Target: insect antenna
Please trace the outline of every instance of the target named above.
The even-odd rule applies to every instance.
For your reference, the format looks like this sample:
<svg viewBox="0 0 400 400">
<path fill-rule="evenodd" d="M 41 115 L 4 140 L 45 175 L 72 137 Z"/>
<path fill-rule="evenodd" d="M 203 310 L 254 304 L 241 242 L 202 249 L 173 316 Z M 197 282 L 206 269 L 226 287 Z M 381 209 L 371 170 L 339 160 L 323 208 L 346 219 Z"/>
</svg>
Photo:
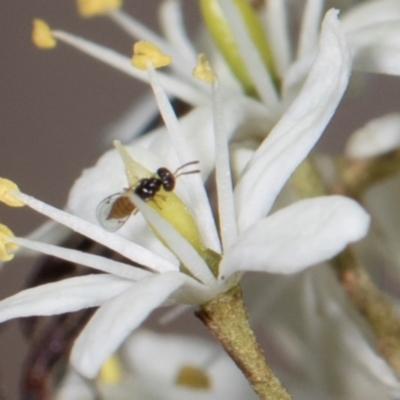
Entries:
<svg viewBox="0 0 400 400">
<path fill-rule="evenodd" d="M 180 172 L 182 169 L 190 165 L 198 164 L 200 162 L 197 160 L 194 161 L 191 161 L 184 164 L 177 168 L 174 173 L 174 177 L 176 178 L 182 175 L 186 175 L 195 173 L 199 173 L 201 172 L 199 169 L 190 171 L 183 172 L 185 171 Z"/>
</svg>

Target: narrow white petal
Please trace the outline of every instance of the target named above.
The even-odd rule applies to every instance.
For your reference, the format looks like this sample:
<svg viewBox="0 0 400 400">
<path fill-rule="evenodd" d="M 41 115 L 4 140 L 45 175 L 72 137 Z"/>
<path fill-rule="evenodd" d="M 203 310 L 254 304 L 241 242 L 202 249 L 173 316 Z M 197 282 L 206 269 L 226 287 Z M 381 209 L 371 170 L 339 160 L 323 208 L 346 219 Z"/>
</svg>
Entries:
<svg viewBox="0 0 400 400">
<path fill-rule="evenodd" d="M 328 259 L 332 257 L 345 248 L 347 244 L 358 240 L 365 236 L 368 230 L 370 219 L 369 215 L 353 200 L 340 196 L 326 196 L 322 197 L 303 200 L 281 210 L 262 220 L 241 234 L 237 242 L 224 258 L 220 267 L 222 276 L 226 277 L 237 271 L 244 271 L 248 270 L 287 274 L 297 273 L 305 268 Z"/>
<path fill-rule="evenodd" d="M 400 113 L 391 113 L 370 121 L 363 127 L 355 131 L 350 137 L 347 143 L 345 153 L 349 158 L 365 158 L 378 156 L 397 149 L 400 147 Z"/>
<path fill-rule="evenodd" d="M 268 213 L 277 195 L 294 170 L 307 155 L 321 135 L 333 114 L 347 86 L 350 69 L 350 55 L 337 16 L 337 11 L 332 10 L 327 13 L 323 23 L 320 41 L 320 50 L 304 85 L 298 96 L 261 145 L 248 165 L 244 174 L 235 189 L 235 194 L 238 217 L 239 231 L 243 231 Z"/>
<path fill-rule="evenodd" d="M 275 108 L 278 102 L 278 96 L 271 77 L 268 73 L 264 64 L 253 42 L 250 37 L 241 17 L 234 3 L 230 0 L 219 0 L 220 5 L 226 18 L 230 25 L 244 61 L 248 72 L 264 104 L 269 111 Z"/>
<path fill-rule="evenodd" d="M 153 274 L 145 270 L 100 256 L 76 250 L 30 240 L 23 238 L 12 238 L 12 242 L 16 243 L 19 245 L 44 254 L 54 256 L 61 259 L 99 270 L 100 271 L 109 273 L 122 278 L 134 280 L 140 280 Z"/>
<path fill-rule="evenodd" d="M 153 91 L 172 143 L 178 157 L 182 165 L 188 162 L 194 161 L 193 151 L 190 147 L 187 138 L 181 128 L 180 123 L 164 90 L 161 83 L 158 78 L 158 74 L 151 65 L 148 70 Z M 191 202 L 199 228 L 202 237 L 206 246 L 218 252 L 220 251 L 220 245 L 218 235 L 208 199 L 200 174 L 192 174 L 189 179 L 182 178 L 188 186 L 188 192 L 191 198 Z"/>
<path fill-rule="evenodd" d="M 282 78 L 285 74 L 287 69 L 291 63 L 292 57 L 291 41 L 290 41 L 287 17 L 287 4 L 286 0 L 269 0 L 265 8 L 266 12 L 267 25 L 269 42 L 274 56 L 275 65 L 277 69 L 278 75 Z"/>
<path fill-rule="evenodd" d="M 218 81 L 213 84 L 213 107 L 216 156 L 216 180 L 218 200 L 218 210 L 220 230 L 224 252 L 230 247 L 237 237 L 237 228 L 235 214 L 232 180 L 230 165 L 227 131 L 226 132 L 225 118 L 221 95 L 219 89 Z"/>
<path fill-rule="evenodd" d="M 145 266 L 158 272 L 173 271 L 177 269 L 174 265 L 146 249 L 115 234 L 108 232 L 103 229 L 80 218 L 51 206 L 23 193 L 19 193 L 15 195 L 26 203 L 30 207 L 42 214 L 97 242 L 119 253 L 132 261 Z"/>
<path fill-rule="evenodd" d="M 122 55 L 113 50 L 107 48 L 66 32 L 57 30 L 52 32 L 57 39 L 61 40 L 103 62 L 131 76 L 144 82 L 148 82 L 148 76 L 145 71 L 140 70 L 132 66 L 130 58 Z M 181 79 L 174 78 L 170 75 L 160 72 L 160 80 L 168 93 L 181 99 L 192 105 L 199 105 L 208 102 L 208 97 L 204 92 L 193 86 L 188 84 Z"/>
<path fill-rule="evenodd" d="M 71 362 L 78 372 L 88 378 L 95 378 L 102 365 L 113 352 L 120 346 L 124 339 L 145 320 L 152 311 L 159 306 L 175 291 L 182 285 L 183 281 L 179 279 L 179 274 L 171 274 L 167 273 L 151 277 L 140 282 L 100 308 L 86 326 L 75 342 L 71 355 Z"/>
<path fill-rule="evenodd" d="M 24 290 L 0 302 L 0 322 L 15 318 L 31 316 L 41 316 L 59 314 L 76 311 L 87 308 L 99 306 L 108 300 L 116 296 L 136 283 L 107 274 L 95 274 L 65 279 L 58 282 L 46 284 L 33 288 Z"/>
<path fill-rule="evenodd" d="M 324 5 L 324 0 L 307 0 L 304 10 L 297 52 L 297 58 L 300 59 L 304 57 L 313 52 L 318 42 L 319 31 L 321 19 L 322 14 Z"/>
<path fill-rule="evenodd" d="M 167 245 L 195 277 L 207 285 L 211 285 L 215 282 L 215 278 L 206 263 L 188 241 L 184 238 L 164 219 L 155 211 L 137 196 L 133 196 L 134 202 L 149 223 L 161 236 Z"/>
</svg>

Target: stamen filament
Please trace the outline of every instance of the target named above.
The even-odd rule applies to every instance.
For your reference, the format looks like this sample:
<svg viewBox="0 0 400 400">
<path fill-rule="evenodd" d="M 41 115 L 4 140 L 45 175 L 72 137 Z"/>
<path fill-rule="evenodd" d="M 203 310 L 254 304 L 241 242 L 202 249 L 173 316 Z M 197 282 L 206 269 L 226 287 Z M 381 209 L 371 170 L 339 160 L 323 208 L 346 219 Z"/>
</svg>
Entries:
<svg viewBox="0 0 400 400">
<path fill-rule="evenodd" d="M 130 59 L 120 54 L 115 51 L 82 38 L 63 31 L 56 30 L 52 32 L 54 37 L 111 66 L 135 78 L 147 83 L 149 82 L 146 72 L 132 67 Z M 188 84 L 167 74 L 160 73 L 160 79 L 165 89 L 170 95 L 175 96 L 191 105 L 197 106 L 205 103 L 209 101 L 208 96 L 203 92 Z"/>
<path fill-rule="evenodd" d="M 298 47 L 297 52 L 297 59 L 300 59 L 310 54 L 317 47 L 319 34 L 322 15 L 324 4 L 324 0 L 307 0 L 307 1 L 304 7 L 303 17 L 300 31 Z"/>
<path fill-rule="evenodd" d="M 286 71 L 292 62 L 292 57 L 291 42 L 289 34 L 286 5 L 287 7 L 287 0 L 269 0 L 265 8 L 268 32 L 269 40 L 274 61 L 277 71 L 277 73 L 281 79 L 285 76 Z"/>
<path fill-rule="evenodd" d="M 165 53 L 172 53 L 173 50 L 168 42 L 148 28 L 143 24 L 134 18 L 123 11 L 124 10 L 116 9 L 108 13 L 108 16 L 130 36 L 137 40 L 142 40 L 150 42 L 154 44 L 158 47 Z"/>
<path fill-rule="evenodd" d="M 182 165 L 195 159 L 193 154 L 181 129 L 179 122 L 160 81 L 158 75 L 153 66 L 149 64 L 148 69 L 149 80 L 151 84 L 161 114 L 179 159 Z M 207 247 L 217 252 L 220 252 L 220 245 L 217 232 L 208 199 L 201 176 L 195 174 L 185 181 L 187 185 L 197 222 L 204 242 Z"/>
<path fill-rule="evenodd" d="M 142 269 L 119 262 L 107 258 L 92 254 L 82 252 L 77 250 L 65 248 L 53 245 L 18 237 L 14 237 L 9 240 L 23 247 L 48 255 L 61 259 L 82 265 L 115 275 L 124 278 L 137 281 L 152 275 L 152 273 Z"/>
<path fill-rule="evenodd" d="M 145 248 L 112 233 L 108 232 L 101 228 L 78 217 L 51 206 L 33 197 L 20 192 L 14 192 L 14 196 L 22 201 L 28 206 L 42 214 L 103 245 L 119 253 L 130 260 L 157 272 L 178 271 L 177 267 L 168 261 L 158 256 Z"/>
<path fill-rule="evenodd" d="M 226 129 L 222 104 L 222 100 L 217 79 L 212 85 L 213 101 L 213 115 L 215 139 L 216 159 L 216 179 L 218 199 L 218 207 L 220 231 L 224 252 L 233 244 L 237 237 L 237 229 L 235 213 L 233 190 L 227 134 Z"/>
<path fill-rule="evenodd" d="M 182 57 L 185 64 L 183 65 L 193 65 L 196 61 L 196 52 L 185 30 L 182 15 L 181 2 L 174 0 L 165 0 L 160 7 L 160 18 L 163 30 L 165 36 L 175 49 L 179 49 L 179 53 Z M 175 61 L 177 61 L 175 54 L 174 57 Z M 179 64 L 179 62 L 175 62 L 174 64 Z"/>
</svg>

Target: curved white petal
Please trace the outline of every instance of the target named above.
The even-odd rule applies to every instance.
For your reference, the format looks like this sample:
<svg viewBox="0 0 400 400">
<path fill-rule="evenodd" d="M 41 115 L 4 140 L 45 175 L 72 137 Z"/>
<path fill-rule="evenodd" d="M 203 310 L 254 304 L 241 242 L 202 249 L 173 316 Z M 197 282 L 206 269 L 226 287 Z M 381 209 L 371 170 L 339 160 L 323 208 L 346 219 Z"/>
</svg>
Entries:
<svg viewBox="0 0 400 400">
<path fill-rule="evenodd" d="M 326 196 L 322 197 L 303 200 L 283 209 L 260 221 L 242 234 L 232 249 L 225 256 L 220 267 L 220 275 L 226 277 L 237 271 L 244 271 L 248 270 L 287 274 L 296 273 L 307 267 L 331 258 L 340 251 L 348 244 L 358 240 L 366 235 L 369 225 L 370 217 L 355 201 L 341 196 Z"/>
<path fill-rule="evenodd" d="M 367 1 L 352 7 L 344 13 L 341 19 L 345 33 L 353 32 L 376 24 L 394 21 L 400 21 L 400 4 L 399 0 L 382 0 L 378 1 Z"/>
<path fill-rule="evenodd" d="M 348 42 L 353 54 L 353 69 L 361 71 L 391 74 L 396 75 L 400 75 L 400 68 L 399 64 L 400 54 L 400 21 L 377 24 L 351 33 L 346 35 Z"/>
<path fill-rule="evenodd" d="M 363 127 L 355 131 L 350 137 L 346 146 L 345 153 L 348 157 L 355 158 L 365 158 L 378 156 L 397 149 L 400 145 L 400 113 L 391 113 L 370 121 Z"/>
<path fill-rule="evenodd" d="M 106 304 L 97 311 L 76 340 L 71 355 L 71 362 L 78 372 L 88 378 L 95 378 L 102 365 L 107 359 L 119 346 L 123 341 L 153 310 L 159 306 L 184 283 L 178 274 L 165 273 L 145 279 Z"/>
<path fill-rule="evenodd" d="M 134 282 L 116 277 L 106 274 L 96 274 L 67 279 L 24 290 L 0 302 L 0 322 L 19 317 L 51 315 L 77 311 L 86 308 L 98 306 L 119 294 L 135 284 Z"/>
<path fill-rule="evenodd" d="M 307 155 L 322 133 L 335 110 L 347 86 L 350 69 L 350 55 L 337 16 L 337 11 L 332 10 L 327 13 L 323 23 L 320 41 L 320 49 L 309 75 L 300 93 L 257 151 L 242 177 L 236 188 L 235 193 L 239 223 L 239 230 L 243 231 L 268 213 L 277 195 L 286 181 L 298 165 Z"/>
</svg>

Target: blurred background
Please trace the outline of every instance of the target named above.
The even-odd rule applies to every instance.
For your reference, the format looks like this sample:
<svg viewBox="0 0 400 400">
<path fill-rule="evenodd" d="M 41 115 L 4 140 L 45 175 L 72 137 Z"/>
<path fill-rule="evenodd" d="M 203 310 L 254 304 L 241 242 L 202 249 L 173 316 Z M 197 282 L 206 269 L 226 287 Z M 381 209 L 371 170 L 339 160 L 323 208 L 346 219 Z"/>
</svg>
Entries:
<svg viewBox="0 0 400 400">
<path fill-rule="evenodd" d="M 53 50 L 45 51 L 35 48 L 31 42 L 32 19 L 38 17 L 47 21 L 51 27 L 68 31 L 108 46 L 126 55 L 131 55 L 132 40 L 109 20 L 101 17 L 86 20 L 78 17 L 74 0 L 55 1 L 45 0 L 0 0 L 0 105 L 1 136 L 0 147 L 0 176 L 9 178 L 18 183 L 22 190 L 58 207 L 64 207 L 69 189 L 84 168 L 93 164 L 105 149 L 102 139 L 106 128 L 121 115 L 146 89 L 145 85 L 61 43 Z M 333 152 L 341 151 L 345 136 L 371 118 L 399 109 L 400 99 L 400 80 L 392 77 L 376 77 L 356 74 L 350 95 L 341 105 L 321 143 L 324 149 Z M 21 363 L 27 347 L 19 331 L 18 322 L 12 321 L 0 327 L 0 385 L 7 399 L 17 398 L 17 390 Z M 18 259 L 4 266 L 0 278 L 0 300 L 23 288 L 27 275 L 32 271 L 32 262 L 27 259 Z M 0 204 L 0 222 L 6 224 L 18 235 L 28 234 L 44 220 L 30 210 L 8 208 Z M 157 9 L 160 1 L 126 0 L 124 9 L 158 32 Z M 188 28 L 194 37 L 198 13 L 196 0 L 184 0 Z M 360 91 L 358 83 L 368 81 L 368 92 Z"/>
</svg>

